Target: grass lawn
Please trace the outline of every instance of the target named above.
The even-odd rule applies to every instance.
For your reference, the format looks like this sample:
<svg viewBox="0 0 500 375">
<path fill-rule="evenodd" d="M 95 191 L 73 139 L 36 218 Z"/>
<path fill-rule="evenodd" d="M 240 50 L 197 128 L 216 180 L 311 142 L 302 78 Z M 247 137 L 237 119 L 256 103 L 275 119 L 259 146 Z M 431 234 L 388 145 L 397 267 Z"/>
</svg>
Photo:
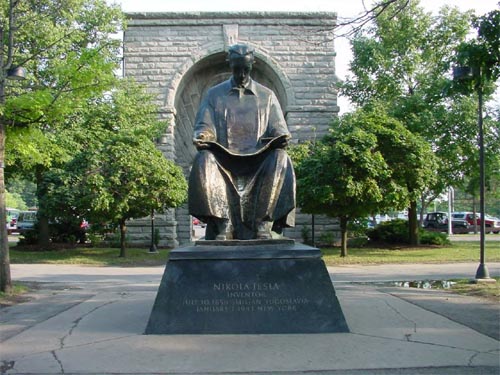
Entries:
<svg viewBox="0 0 500 375">
<path fill-rule="evenodd" d="M 463 242 L 454 242 L 450 245 L 441 247 L 436 246 L 418 247 L 382 247 L 348 248 L 348 257 L 340 258 L 340 248 L 322 248 L 324 262 L 330 266 L 356 264 L 390 264 L 413 263 L 429 263 L 478 262 L 480 251 L 478 242 Z M 23 251 L 10 247 L 10 259 L 12 264 L 31 264 L 35 263 L 58 264 L 77 264 L 93 266 L 124 266 L 128 267 L 149 266 L 162 266 L 166 264 L 169 249 L 160 249 L 158 254 L 152 254 L 146 249 L 131 248 L 127 250 L 127 258 L 119 258 L 119 249 L 113 248 L 89 248 L 85 247 L 45 251 Z M 500 292 L 499 284 L 471 284 L 469 280 L 458 280 L 451 290 L 457 293 L 484 297 L 498 300 Z M 21 284 L 16 286 L 12 294 L 8 296 L 0 293 L 0 305 L 7 305 L 22 301 L 22 294 L 31 289 Z M 485 246 L 486 252 L 486 262 L 500 262 L 500 241 L 487 241 Z"/>
<path fill-rule="evenodd" d="M 348 248 L 348 256 L 344 258 L 339 257 L 340 248 L 328 248 L 322 249 L 324 262 L 329 266 L 356 264 L 439 263 L 450 262 L 479 262 L 479 242 L 454 242 L 450 245 L 441 247 L 436 246 L 418 247 L 378 247 Z M 160 249 L 158 254 L 149 254 L 148 249 L 128 248 L 126 258 L 119 258 L 119 249 L 113 248 L 93 248 L 83 247 L 46 251 L 21 251 L 11 246 L 10 253 L 11 264 L 20 263 L 79 264 L 97 266 L 148 266 L 165 265 L 169 250 L 165 249 Z M 486 261 L 500 261 L 500 241 L 486 242 Z"/>
<path fill-rule="evenodd" d="M 143 248 L 139 249 L 135 248 L 126 249 L 127 256 L 124 258 L 119 257 L 120 250 L 115 248 L 97 248 L 79 247 L 75 248 L 46 251 L 23 251 L 18 250 L 14 247 L 10 247 L 10 256 L 11 264 L 32 264 L 36 263 L 53 264 L 77 264 L 93 266 L 152 266 L 165 265 L 167 260 L 169 250 L 165 249 L 160 249 L 158 253 L 149 253 L 148 249 Z"/>
<path fill-rule="evenodd" d="M 455 293 L 472 296 L 481 297 L 487 298 L 496 302 L 499 302 L 500 298 L 500 289 L 499 285 L 500 277 L 494 277 L 497 283 L 471 283 L 471 281 L 467 279 L 453 280 L 457 283 L 451 287 L 451 291 Z"/>
<path fill-rule="evenodd" d="M 323 253 L 323 259 L 328 266 L 358 264 L 390 264 L 413 263 L 430 263 L 474 262 L 478 262 L 480 258 L 480 246 L 478 242 L 457 241 L 448 246 L 402 247 L 376 247 L 348 248 L 348 256 L 344 258 L 340 257 L 340 248 L 330 248 L 322 249 Z M 485 252 L 486 262 L 496 262 L 500 261 L 500 241 L 493 241 L 485 243 Z"/>
</svg>

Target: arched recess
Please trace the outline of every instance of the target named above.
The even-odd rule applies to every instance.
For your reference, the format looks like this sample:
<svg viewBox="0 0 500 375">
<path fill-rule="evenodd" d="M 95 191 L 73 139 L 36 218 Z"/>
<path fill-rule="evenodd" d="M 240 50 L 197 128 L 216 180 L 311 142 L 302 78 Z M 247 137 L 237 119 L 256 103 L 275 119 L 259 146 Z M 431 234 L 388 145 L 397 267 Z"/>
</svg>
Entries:
<svg viewBox="0 0 500 375">
<path fill-rule="evenodd" d="M 226 52 L 217 52 L 199 60 L 184 74 L 177 87 L 174 101 L 175 113 L 174 142 L 176 163 L 182 167 L 187 178 L 196 150 L 192 143 L 193 129 L 196 115 L 201 99 L 209 88 L 229 78 L 231 74 L 226 59 Z M 282 72 L 276 71 L 276 67 L 266 62 L 264 58 L 256 54 L 255 63 L 251 74 L 253 79 L 274 91 L 284 112 L 294 99 L 290 95 L 290 85 Z M 177 216 L 178 225 L 190 227 L 189 217 L 182 209 Z M 188 242 L 191 238 L 179 238 L 181 244 Z"/>
</svg>

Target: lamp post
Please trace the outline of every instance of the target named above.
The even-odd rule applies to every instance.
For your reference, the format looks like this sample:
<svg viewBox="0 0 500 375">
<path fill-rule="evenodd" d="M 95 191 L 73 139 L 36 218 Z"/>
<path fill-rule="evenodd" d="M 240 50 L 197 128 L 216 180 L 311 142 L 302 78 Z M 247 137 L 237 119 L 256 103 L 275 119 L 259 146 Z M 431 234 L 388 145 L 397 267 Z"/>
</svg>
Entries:
<svg viewBox="0 0 500 375">
<path fill-rule="evenodd" d="M 151 241 L 149 251 L 150 254 L 154 254 L 159 252 L 155 243 L 155 211 L 153 208 L 151 211 Z M 166 134 L 162 134 L 155 142 L 158 146 L 166 145 L 168 141 Z"/>
<path fill-rule="evenodd" d="M 478 94 L 478 132 L 479 154 L 479 170 L 480 174 L 479 178 L 480 198 L 480 263 L 475 276 L 476 281 L 486 281 L 486 282 L 494 280 L 490 278 L 489 272 L 485 262 L 485 181 L 484 158 L 483 113 L 483 90 L 481 80 L 481 71 L 480 67 L 473 68 L 469 67 L 455 67 L 453 70 L 454 79 L 461 80 L 475 80 L 475 88 Z"/>
<path fill-rule="evenodd" d="M 157 247 L 155 243 L 155 212 L 153 208 L 151 211 L 151 242 L 149 250 L 149 253 L 158 253 L 158 251 Z"/>
</svg>

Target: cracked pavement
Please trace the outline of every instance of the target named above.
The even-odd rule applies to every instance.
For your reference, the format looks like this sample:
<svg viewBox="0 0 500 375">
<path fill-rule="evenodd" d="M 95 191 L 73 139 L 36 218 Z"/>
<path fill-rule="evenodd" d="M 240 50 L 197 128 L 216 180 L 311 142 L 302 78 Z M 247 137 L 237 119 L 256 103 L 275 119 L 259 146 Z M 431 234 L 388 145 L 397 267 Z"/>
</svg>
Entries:
<svg viewBox="0 0 500 375">
<path fill-rule="evenodd" d="M 343 280 L 334 283 L 337 294 L 351 332 L 338 334 L 243 335 L 143 335 L 156 294 L 162 271 L 157 269 L 140 269 L 118 270 L 103 268 L 85 268 L 80 272 L 90 276 L 83 280 L 75 277 L 79 267 L 68 269 L 68 277 L 76 281 L 56 280 L 53 273 L 43 271 L 44 277 L 37 275 L 41 287 L 30 302 L 2 309 L 0 320 L 0 373 L 5 374 L 269 374 L 300 374 L 307 373 L 330 374 L 495 374 L 500 373 L 498 337 L 483 331 L 469 322 L 469 311 L 461 318 L 456 310 L 472 305 L 477 312 L 481 304 L 478 300 L 435 291 L 415 290 L 346 282 L 340 277 L 342 270 L 331 275 Z M 482 319 L 495 320 L 498 316 L 498 304 L 487 305 Z M 37 271 L 31 271 L 26 278 L 35 278 Z"/>
</svg>

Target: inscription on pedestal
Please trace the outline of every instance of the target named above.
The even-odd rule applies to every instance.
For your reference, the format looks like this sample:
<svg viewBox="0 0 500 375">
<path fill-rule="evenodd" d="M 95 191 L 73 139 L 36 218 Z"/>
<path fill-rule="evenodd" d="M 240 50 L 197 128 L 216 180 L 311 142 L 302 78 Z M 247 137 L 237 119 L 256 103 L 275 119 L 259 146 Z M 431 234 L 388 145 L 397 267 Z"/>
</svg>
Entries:
<svg viewBox="0 0 500 375">
<path fill-rule="evenodd" d="M 283 284 L 277 283 L 252 283 L 226 282 L 224 283 L 214 283 L 211 287 L 213 292 L 214 298 L 210 299 L 191 299 L 187 298 L 182 301 L 188 310 L 192 306 L 193 312 L 200 313 L 219 313 L 252 312 L 258 313 L 267 312 L 272 312 L 297 311 L 301 305 L 306 305 L 310 303 L 309 299 L 305 297 L 287 298 L 277 298 L 273 294 L 287 287 Z"/>
</svg>

